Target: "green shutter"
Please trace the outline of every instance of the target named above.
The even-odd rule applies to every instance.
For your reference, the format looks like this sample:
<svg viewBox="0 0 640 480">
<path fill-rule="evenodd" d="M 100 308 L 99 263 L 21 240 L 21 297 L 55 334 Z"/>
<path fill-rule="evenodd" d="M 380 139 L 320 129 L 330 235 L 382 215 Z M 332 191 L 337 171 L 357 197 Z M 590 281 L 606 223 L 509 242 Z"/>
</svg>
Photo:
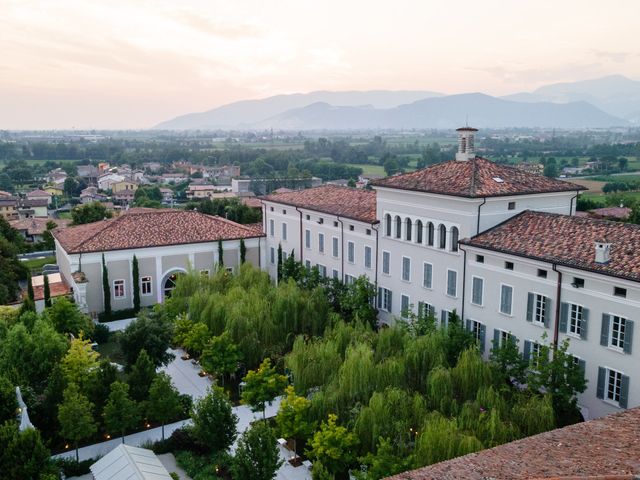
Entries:
<svg viewBox="0 0 640 480">
<path fill-rule="evenodd" d="M 378 289 L 378 296 L 377 303 L 378 309 L 381 309 L 382 307 L 382 289 L 380 286 Z"/>
<path fill-rule="evenodd" d="M 586 373 L 586 364 L 585 360 L 579 359 L 578 362 L 578 366 L 583 375 L 583 377 Z"/>
<path fill-rule="evenodd" d="M 609 332 L 610 316 L 607 314 L 603 314 L 602 317 L 601 331 L 601 335 L 600 344 L 603 346 L 608 346 L 609 342 Z"/>
<path fill-rule="evenodd" d="M 630 354 L 632 353 L 632 350 L 634 323 L 632 320 L 626 319 L 625 322 L 625 329 L 624 342 L 623 349 L 625 353 Z"/>
<path fill-rule="evenodd" d="M 589 312 L 589 310 L 583 307 L 582 312 L 582 320 L 580 326 L 580 335 L 583 340 L 586 340 L 588 335 Z"/>
<path fill-rule="evenodd" d="M 524 348 L 523 357 L 526 362 L 528 362 L 530 361 L 531 351 L 531 342 L 527 340 L 525 340 L 524 344 Z"/>
<path fill-rule="evenodd" d="M 499 348 L 500 335 L 500 331 L 498 329 L 494 329 L 493 342 L 492 350 L 493 348 L 494 350 Z"/>
<path fill-rule="evenodd" d="M 470 332 L 472 331 L 471 320 L 467 319 L 466 322 L 466 330 Z"/>
<path fill-rule="evenodd" d="M 546 328 L 549 328 L 550 324 L 551 314 L 551 305 L 552 303 L 550 298 L 548 297 L 544 297 L 544 317 L 543 321 Z"/>
<path fill-rule="evenodd" d="M 563 333 L 567 333 L 568 324 L 569 308 L 569 304 L 565 302 L 561 303 L 561 307 L 559 327 L 559 331 Z"/>
<path fill-rule="evenodd" d="M 629 382 L 629 377 L 622 374 L 621 383 L 619 406 L 623 408 L 627 408 L 628 404 Z"/>
<path fill-rule="evenodd" d="M 486 332 L 486 325 L 481 324 L 480 327 L 480 336 L 479 340 L 480 344 L 480 352 L 483 353 L 485 352 Z"/>
<path fill-rule="evenodd" d="M 604 399 L 605 384 L 606 374 L 606 369 L 602 367 L 598 367 L 598 375 L 597 390 L 596 394 L 597 398 L 602 399 Z"/>
<path fill-rule="evenodd" d="M 532 323 L 533 317 L 534 295 L 533 293 L 528 293 L 526 320 L 527 321 Z"/>
<path fill-rule="evenodd" d="M 447 312 L 446 310 L 442 310 L 441 313 L 441 320 L 440 322 L 442 326 L 446 326 L 448 323 L 448 318 Z"/>
<path fill-rule="evenodd" d="M 394 311 L 392 309 L 393 302 L 392 304 L 392 292 L 393 291 L 389 290 L 389 294 L 388 296 L 389 300 L 388 305 L 388 311 L 390 312 Z"/>
</svg>

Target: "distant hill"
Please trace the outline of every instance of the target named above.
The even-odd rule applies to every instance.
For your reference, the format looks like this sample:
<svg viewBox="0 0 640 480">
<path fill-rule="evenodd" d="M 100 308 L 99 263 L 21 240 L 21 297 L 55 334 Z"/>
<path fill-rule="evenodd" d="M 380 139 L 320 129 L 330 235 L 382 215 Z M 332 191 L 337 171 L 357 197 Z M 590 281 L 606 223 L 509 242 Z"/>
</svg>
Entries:
<svg viewBox="0 0 640 480">
<path fill-rule="evenodd" d="M 339 92 L 319 91 L 303 94 L 279 95 L 258 100 L 250 100 L 235 102 L 204 112 L 183 115 L 157 125 L 154 129 L 174 129 L 178 130 L 199 129 L 235 128 L 249 127 L 254 124 L 292 109 L 300 108 L 317 103 L 327 103 L 332 105 L 347 106 L 370 105 L 376 108 L 389 108 L 423 99 L 442 95 L 436 92 L 424 91 L 380 91 L 349 91 Z"/>
<path fill-rule="evenodd" d="M 520 93 L 503 97 L 503 99 L 524 102 L 544 102 L 563 103 L 581 101 L 588 102 L 609 114 L 637 122 L 638 113 L 640 109 L 640 81 L 632 80 L 621 75 L 612 75 L 600 78 L 575 82 L 553 84 L 541 87 L 531 93 Z"/>
<path fill-rule="evenodd" d="M 349 91 L 339 92 L 319 91 L 306 94 L 280 95 L 258 100 L 239 101 L 204 112 L 187 114 L 159 124 L 153 128 L 170 130 L 259 129 L 271 128 L 297 130 L 326 129 L 342 130 L 370 128 L 451 128 L 461 125 L 467 118 L 475 127 L 507 127 L 606 128 L 640 123 L 640 82 L 617 75 L 592 80 L 548 85 L 531 92 L 524 92 L 498 98 L 478 93 L 445 96 L 432 91 Z"/>
<path fill-rule="evenodd" d="M 521 127 L 551 127 L 564 128 L 605 127 L 627 125 L 627 121 L 610 115 L 585 102 L 576 102 L 561 104 L 547 103 L 524 103 L 505 100 L 478 93 L 473 93 L 425 99 L 388 109 L 377 109 L 370 106 L 337 107 L 326 103 L 317 103 L 297 109 L 292 109 L 253 125 L 254 128 L 276 128 L 290 130 L 311 130 L 334 129 L 339 130 L 380 128 L 385 129 L 432 128 L 450 129 L 458 127 L 468 119 L 469 123 L 477 127 L 492 128 Z"/>
</svg>

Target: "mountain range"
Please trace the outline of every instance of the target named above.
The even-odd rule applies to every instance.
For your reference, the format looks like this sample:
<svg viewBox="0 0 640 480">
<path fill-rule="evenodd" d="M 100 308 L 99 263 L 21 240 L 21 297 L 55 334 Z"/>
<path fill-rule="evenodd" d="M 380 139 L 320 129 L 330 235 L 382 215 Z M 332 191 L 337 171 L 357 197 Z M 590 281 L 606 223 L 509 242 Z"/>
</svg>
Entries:
<svg viewBox="0 0 640 480">
<path fill-rule="evenodd" d="M 534 127 L 549 128 L 599 128 L 631 126 L 640 123 L 640 83 L 617 74 L 597 79 L 543 86 L 532 92 L 523 92 L 501 97 L 495 97 L 480 93 L 445 95 L 430 91 L 343 91 L 337 92 L 321 91 L 304 94 L 279 95 L 263 99 L 234 102 L 208 111 L 183 115 L 161 123 L 153 128 L 167 130 L 259 129 L 308 130 L 397 129 L 432 128 L 451 129 L 467 123 L 480 128 Z"/>
</svg>

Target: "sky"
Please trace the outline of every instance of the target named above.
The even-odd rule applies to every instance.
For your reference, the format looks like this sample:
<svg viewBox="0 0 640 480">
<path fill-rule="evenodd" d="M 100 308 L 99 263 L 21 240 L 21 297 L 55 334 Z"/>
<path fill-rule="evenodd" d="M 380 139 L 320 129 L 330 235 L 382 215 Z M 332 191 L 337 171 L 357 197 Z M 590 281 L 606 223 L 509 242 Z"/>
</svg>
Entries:
<svg viewBox="0 0 640 480">
<path fill-rule="evenodd" d="M 148 128 L 180 114 L 206 110 L 239 100 L 318 90 L 427 90 L 450 94 L 479 91 L 496 96 L 530 90 L 546 84 L 620 74 L 640 81 L 640 42 L 637 37 L 640 0 L 485 0 L 481 1 L 403 0 L 271 0 L 96 0 L 0 0 L 0 129 L 119 129 Z"/>
</svg>

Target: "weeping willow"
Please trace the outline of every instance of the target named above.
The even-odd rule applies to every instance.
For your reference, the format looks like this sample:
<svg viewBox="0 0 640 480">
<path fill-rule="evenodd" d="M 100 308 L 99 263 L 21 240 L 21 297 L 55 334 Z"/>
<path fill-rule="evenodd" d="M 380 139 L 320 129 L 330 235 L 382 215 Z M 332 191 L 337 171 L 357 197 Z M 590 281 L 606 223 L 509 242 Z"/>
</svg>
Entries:
<svg viewBox="0 0 640 480">
<path fill-rule="evenodd" d="M 472 400 L 475 398 L 479 388 L 491 385 L 492 381 L 492 372 L 488 363 L 483 361 L 476 347 L 463 351 L 451 373 L 456 397 L 461 401 Z"/>
<path fill-rule="evenodd" d="M 338 350 L 336 343 L 328 339 L 307 341 L 300 335 L 294 342 L 292 350 L 287 356 L 285 362 L 286 366 L 290 369 L 293 375 L 295 388 L 299 394 L 305 394 L 310 388 L 323 386 L 328 383 L 337 373 L 342 363 L 342 358 Z"/>
<path fill-rule="evenodd" d="M 451 405 L 453 401 L 453 385 L 450 370 L 442 366 L 437 366 L 429 372 L 426 382 L 427 384 L 427 394 L 428 404 L 430 408 L 449 414 L 451 409 Z"/>
<path fill-rule="evenodd" d="M 395 325 L 394 327 L 382 329 L 376 336 L 374 345 L 375 353 L 375 361 L 380 362 L 388 358 L 402 355 L 409 339 L 409 335 L 406 329 Z"/>
<path fill-rule="evenodd" d="M 446 365 L 446 354 L 444 337 L 435 331 L 426 335 L 412 338 L 406 343 L 404 355 L 406 384 L 410 389 L 424 393 L 427 392 L 426 382 L 428 373 L 436 367 Z"/>
<path fill-rule="evenodd" d="M 544 396 L 536 395 L 529 397 L 524 395 L 520 395 L 512 410 L 512 418 L 519 428 L 522 436 L 529 436 L 553 429 L 555 426 L 555 420 L 551 396 L 547 395 Z"/>
</svg>

